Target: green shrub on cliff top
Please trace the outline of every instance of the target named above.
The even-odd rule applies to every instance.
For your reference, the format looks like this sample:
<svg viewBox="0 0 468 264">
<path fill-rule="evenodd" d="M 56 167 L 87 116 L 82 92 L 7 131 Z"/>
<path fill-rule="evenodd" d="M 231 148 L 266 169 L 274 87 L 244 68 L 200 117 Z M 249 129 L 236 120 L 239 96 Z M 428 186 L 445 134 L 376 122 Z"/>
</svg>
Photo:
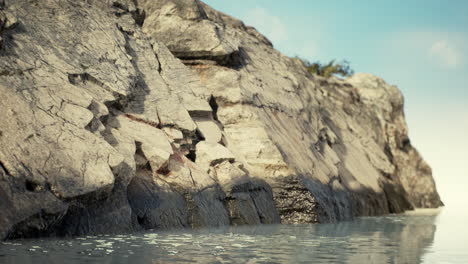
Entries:
<svg viewBox="0 0 468 264">
<path fill-rule="evenodd" d="M 325 64 L 318 61 L 312 63 L 307 60 L 299 58 L 309 73 L 319 75 L 328 78 L 335 75 L 346 77 L 353 75 L 354 71 L 352 70 L 348 61 L 344 60 L 338 63 L 333 60 Z"/>
</svg>

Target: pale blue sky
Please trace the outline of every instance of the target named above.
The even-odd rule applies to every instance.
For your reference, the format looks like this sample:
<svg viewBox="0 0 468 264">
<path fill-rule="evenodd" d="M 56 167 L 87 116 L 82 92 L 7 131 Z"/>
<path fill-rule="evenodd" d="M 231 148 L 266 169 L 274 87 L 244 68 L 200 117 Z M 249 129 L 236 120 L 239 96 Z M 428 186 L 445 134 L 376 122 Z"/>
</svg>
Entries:
<svg viewBox="0 0 468 264">
<path fill-rule="evenodd" d="M 436 181 L 444 202 L 450 206 L 464 208 L 467 202 L 468 182 L 468 0 L 414 0 L 410 1 L 396 0 L 387 1 L 379 0 L 338 0 L 331 1 L 301 0 L 284 1 L 274 0 L 239 0 L 235 1 L 207 0 L 205 2 L 214 8 L 241 19 L 247 24 L 255 27 L 272 41 L 275 47 L 286 55 L 293 56 L 297 55 L 312 61 L 328 61 L 332 59 L 348 59 L 356 72 L 368 72 L 382 77 L 389 83 L 397 85 L 403 92 L 405 99 L 405 109 L 412 141 L 432 167 Z"/>
</svg>

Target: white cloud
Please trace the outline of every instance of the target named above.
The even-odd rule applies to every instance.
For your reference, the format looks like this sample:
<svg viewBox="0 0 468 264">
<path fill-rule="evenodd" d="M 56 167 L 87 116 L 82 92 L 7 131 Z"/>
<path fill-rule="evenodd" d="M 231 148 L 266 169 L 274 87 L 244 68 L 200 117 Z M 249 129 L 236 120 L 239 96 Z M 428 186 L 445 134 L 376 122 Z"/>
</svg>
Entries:
<svg viewBox="0 0 468 264">
<path fill-rule="evenodd" d="M 287 28 L 283 22 L 280 18 L 269 13 L 266 9 L 257 7 L 249 11 L 244 18 L 245 23 L 254 27 L 268 38 L 274 43 L 277 43 L 288 40 Z"/>
<path fill-rule="evenodd" d="M 386 54 L 391 54 L 391 57 L 398 56 L 403 56 L 411 59 L 412 62 L 417 63 L 428 63 L 434 66 L 443 68 L 454 69 L 459 68 L 465 64 L 468 59 L 467 57 L 468 53 L 468 37 L 465 33 L 429 31 L 431 30 L 418 30 L 412 31 L 399 32 L 388 35 L 383 41 L 385 41 L 384 45 Z"/>
<path fill-rule="evenodd" d="M 441 40 L 433 43 L 429 50 L 429 55 L 433 61 L 444 66 L 449 67 L 456 67 L 460 65 L 462 57 L 461 52 L 458 51 L 452 44 L 445 40 Z"/>
</svg>

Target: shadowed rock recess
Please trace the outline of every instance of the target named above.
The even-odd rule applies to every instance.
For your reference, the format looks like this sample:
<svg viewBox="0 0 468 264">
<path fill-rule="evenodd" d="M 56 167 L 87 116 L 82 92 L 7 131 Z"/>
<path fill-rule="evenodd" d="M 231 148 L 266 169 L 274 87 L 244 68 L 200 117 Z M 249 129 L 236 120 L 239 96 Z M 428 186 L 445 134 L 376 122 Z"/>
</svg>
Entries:
<svg viewBox="0 0 468 264">
<path fill-rule="evenodd" d="M 403 114 L 403 97 L 397 88 L 372 75 L 357 74 L 345 80 L 326 79 L 308 74 L 299 61 L 287 57 L 275 50 L 270 42 L 253 28 L 196 0 L 56 0 L 52 1 L 0 0 L 0 239 L 57 235 L 77 235 L 134 231 L 138 230 L 271 223 L 317 223 L 352 219 L 357 216 L 396 213 L 417 207 L 437 207 L 441 205 L 429 167 L 410 143 Z"/>
</svg>

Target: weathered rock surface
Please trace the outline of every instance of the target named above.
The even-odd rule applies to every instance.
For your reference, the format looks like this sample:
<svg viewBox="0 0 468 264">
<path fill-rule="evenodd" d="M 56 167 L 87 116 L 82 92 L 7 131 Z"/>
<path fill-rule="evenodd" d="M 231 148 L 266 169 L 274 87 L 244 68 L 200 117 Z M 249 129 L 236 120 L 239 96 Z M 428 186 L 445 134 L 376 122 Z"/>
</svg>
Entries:
<svg viewBox="0 0 468 264">
<path fill-rule="evenodd" d="M 309 75 L 298 61 L 284 56 L 274 49 L 269 41 L 254 29 L 195 0 L 40 1 L 0 0 L 0 95 L 0 238 L 121 232 L 143 229 L 214 226 L 233 224 L 286 223 L 313 223 L 350 219 L 355 216 L 397 213 L 416 207 L 437 207 L 441 205 L 429 167 L 410 143 L 403 113 L 403 98 L 398 89 L 371 75 L 357 74 L 347 80 L 329 79 Z"/>
</svg>

